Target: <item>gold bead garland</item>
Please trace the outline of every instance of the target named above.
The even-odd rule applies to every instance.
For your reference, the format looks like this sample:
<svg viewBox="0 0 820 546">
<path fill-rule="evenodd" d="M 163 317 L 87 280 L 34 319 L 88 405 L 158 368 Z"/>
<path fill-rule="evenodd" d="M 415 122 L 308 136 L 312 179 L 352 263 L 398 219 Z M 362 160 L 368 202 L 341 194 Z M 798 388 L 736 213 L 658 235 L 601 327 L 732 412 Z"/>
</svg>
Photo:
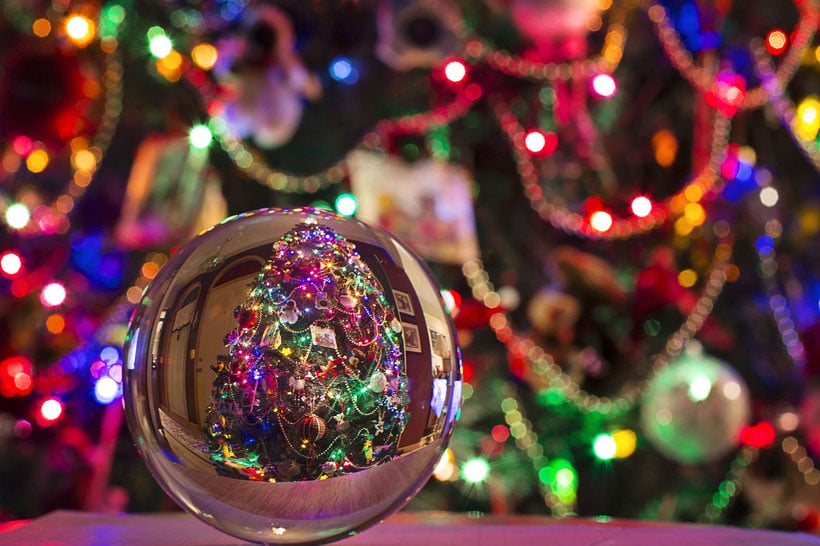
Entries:
<svg viewBox="0 0 820 546">
<path fill-rule="evenodd" d="M 547 63 L 527 60 L 507 51 L 494 48 L 477 36 L 464 32 L 460 36 L 466 41 L 465 53 L 470 62 L 481 61 L 500 72 L 520 78 L 547 81 L 566 81 L 576 78 L 588 78 L 597 74 L 614 72 L 623 57 L 623 51 L 628 32 L 624 22 L 633 8 L 634 1 L 629 0 L 621 7 L 613 8 L 613 14 L 603 41 L 602 49 L 597 56 L 577 62 Z M 455 21 L 451 21 L 450 28 L 460 28 Z"/>
<path fill-rule="evenodd" d="M 501 300 L 481 262 L 477 260 L 465 263 L 462 272 L 472 291 L 473 297 L 495 312 L 489 318 L 489 325 L 499 340 L 513 357 L 522 359 L 531 371 L 550 388 L 560 391 L 566 400 L 583 413 L 594 412 L 611 415 L 620 415 L 631 409 L 640 399 L 652 375 L 664 368 L 680 353 L 701 327 L 710 313 L 727 280 L 725 270 L 730 264 L 733 240 L 727 231 L 718 244 L 703 288 L 691 312 L 676 331 L 669 337 L 662 350 L 648 359 L 651 363 L 645 379 L 634 385 L 630 385 L 617 397 L 597 396 L 586 391 L 566 373 L 549 352 L 532 341 L 518 334 L 513 328 L 511 318 L 498 306 Z"/>
<path fill-rule="evenodd" d="M 66 233 L 69 228 L 68 216 L 87 190 L 100 163 L 104 157 L 116 129 L 122 109 L 122 84 L 123 68 L 117 41 L 115 36 L 106 36 L 96 42 L 104 57 L 100 82 L 104 90 L 102 105 L 103 110 L 97 129 L 89 143 L 84 137 L 75 137 L 70 144 L 70 163 L 72 174 L 61 192 L 50 204 L 38 206 L 33 212 L 32 219 L 20 232 L 28 235 L 56 233 Z M 0 206 L 6 208 L 17 199 L 12 196 L 0 194 Z M 59 19 L 55 24 L 63 20 Z"/>
<path fill-rule="evenodd" d="M 779 118 L 784 128 L 806 158 L 820 171 L 820 151 L 816 141 L 803 138 L 795 129 L 796 117 L 795 109 L 790 99 L 786 96 L 785 85 L 776 75 L 772 67 L 771 58 L 767 55 L 764 45 L 755 41 L 753 49 L 755 60 L 755 67 L 762 82 L 762 87 L 772 108 Z"/>
</svg>

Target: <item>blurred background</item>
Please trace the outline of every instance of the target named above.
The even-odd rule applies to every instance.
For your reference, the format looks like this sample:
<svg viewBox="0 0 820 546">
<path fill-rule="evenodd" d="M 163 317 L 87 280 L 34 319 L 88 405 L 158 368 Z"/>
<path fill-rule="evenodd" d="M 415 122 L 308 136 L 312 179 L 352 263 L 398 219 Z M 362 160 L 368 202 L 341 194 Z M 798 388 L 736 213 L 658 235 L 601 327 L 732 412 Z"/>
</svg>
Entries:
<svg viewBox="0 0 820 546">
<path fill-rule="evenodd" d="M 3 3 L 0 24 L 0 522 L 33 517 L 61 508 L 110 512 L 175 510 L 144 467 L 122 421 L 122 344 L 132 307 L 175 247 L 230 215 L 262 207 L 321 206 L 383 226 L 416 248 L 433 269 L 460 335 L 465 385 L 457 430 L 433 477 L 407 509 L 692 521 L 820 532 L 820 149 L 820 46 L 814 0 L 592 0 L 376 1 L 116 0 L 110 1 L 26 0 Z"/>
</svg>

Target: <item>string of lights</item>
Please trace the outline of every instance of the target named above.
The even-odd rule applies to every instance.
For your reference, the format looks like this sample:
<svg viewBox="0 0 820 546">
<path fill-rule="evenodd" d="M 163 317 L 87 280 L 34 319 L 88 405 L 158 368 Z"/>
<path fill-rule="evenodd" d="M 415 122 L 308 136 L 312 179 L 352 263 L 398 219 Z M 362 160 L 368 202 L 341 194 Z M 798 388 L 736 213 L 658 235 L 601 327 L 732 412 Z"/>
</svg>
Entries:
<svg viewBox="0 0 820 546">
<path fill-rule="evenodd" d="M 0 205 L 5 211 L 5 221 L 8 226 L 23 235 L 66 233 L 70 227 L 68 216 L 87 190 L 102 159 L 105 155 L 117 126 L 122 108 L 122 83 L 123 69 L 117 42 L 118 30 L 125 18 L 125 11 L 119 6 L 101 12 L 99 28 L 90 17 L 81 12 L 51 13 L 51 17 L 31 19 L 24 11 L 16 12 L 12 18 L 20 27 L 25 21 L 23 32 L 35 39 L 47 42 L 46 46 L 57 50 L 58 44 L 65 40 L 72 45 L 78 59 L 94 58 L 98 50 L 103 57 L 102 64 L 97 80 L 86 82 L 86 93 L 97 87 L 102 87 L 102 98 L 93 100 L 99 103 L 100 115 L 90 139 L 85 135 L 76 134 L 67 140 L 68 147 L 64 152 L 50 153 L 45 144 L 24 134 L 16 135 L 3 152 L 1 176 L 44 177 L 57 168 L 57 156 L 64 155 L 72 173 L 62 190 L 47 204 L 49 198 L 27 184 L 15 194 L 0 193 Z M 82 72 L 90 74 L 96 70 L 89 64 Z"/>
<path fill-rule="evenodd" d="M 561 518 L 573 516 L 576 503 L 577 473 L 569 461 L 562 459 L 550 459 L 544 455 L 544 450 L 530 420 L 524 416 L 522 412 L 523 406 L 512 388 L 505 386 L 505 397 L 502 401 L 501 406 L 505 422 L 508 426 L 509 435 L 513 437 L 516 448 L 530 460 L 536 475 L 540 492 L 545 504 L 553 516 Z"/>
<path fill-rule="evenodd" d="M 668 59 L 672 64 L 690 84 L 705 95 L 717 92 L 720 100 L 728 102 L 733 110 L 739 109 L 748 110 L 758 108 L 767 102 L 767 94 L 761 85 L 747 90 L 745 82 L 738 82 L 739 75 L 728 72 L 715 73 L 711 70 L 698 65 L 684 44 L 666 8 L 659 2 L 651 0 L 646 3 L 647 13 L 655 28 L 656 34 Z M 774 76 L 781 87 L 785 87 L 792 78 L 799 67 L 806 51 L 810 47 L 817 25 L 817 8 L 815 0 L 809 0 L 805 2 L 795 2 L 800 12 L 798 22 L 793 32 L 788 36 L 780 30 L 775 38 L 784 50 L 787 39 L 791 41 L 789 49 L 775 72 Z"/>
<path fill-rule="evenodd" d="M 777 78 L 772 66 L 771 58 L 767 53 L 765 47 L 759 43 L 755 43 L 753 49 L 755 60 L 755 67 L 762 82 L 762 87 L 772 108 L 779 118 L 783 126 L 804 156 L 820 171 L 820 152 L 816 140 L 817 131 L 813 119 L 817 117 L 815 106 L 815 113 L 806 115 L 811 121 L 804 132 L 800 129 L 803 122 L 802 116 L 798 116 L 794 105 L 791 100 L 787 97 L 784 84 Z"/>
<path fill-rule="evenodd" d="M 731 120 L 716 111 L 712 131 L 709 163 L 678 191 L 661 203 L 653 202 L 648 196 L 638 195 L 631 202 L 632 216 L 619 217 L 603 206 L 597 207 L 585 216 L 554 203 L 547 197 L 539 179 L 539 169 L 533 158 L 539 154 L 529 142 L 534 131 L 527 131 L 513 115 L 509 105 L 495 97 L 491 102 L 493 111 L 500 126 L 507 136 L 516 160 L 516 166 L 525 195 L 529 200 L 532 208 L 544 220 L 556 228 L 578 236 L 606 239 L 621 239 L 643 234 L 663 224 L 672 212 L 683 218 L 680 231 L 691 231 L 692 227 L 703 223 L 705 214 L 700 203 L 702 199 L 719 191 L 722 180 L 719 169 L 725 158 L 731 127 Z"/>
<path fill-rule="evenodd" d="M 524 360 L 525 370 L 529 370 L 542 386 L 560 392 L 564 399 L 586 414 L 594 412 L 610 415 L 620 415 L 632 408 L 639 401 L 649 379 L 628 386 L 616 397 L 594 395 L 585 390 L 569 376 L 548 351 L 531 340 L 517 333 L 510 317 L 499 305 L 501 300 L 481 262 L 477 260 L 466 263 L 462 268 L 462 272 L 472 291 L 473 297 L 493 312 L 489 320 L 489 325 L 500 342 L 504 344 L 512 358 Z M 683 349 L 699 330 L 710 313 L 727 280 L 726 272 L 732 253 L 733 240 L 729 226 L 722 223 L 716 230 L 720 238 L 701 292 L 691 312 L 685 318 L 680 327 L 669 337 L 661 351 L 647 359 L 650 364 L 646 373 L 647 378 L 667 366 Z"/>
<path fill-rule="evenodd" d="M 485 40 L 471 33 L 463 32 L 459 34 L 465 44 L 464 51 L 470 63 L 480 61 L 500 72 L 520 78 L 548 81 L 566 81 L 577 78 L 587 79 L 599 74 L 610 74 L 615 71 L 623 56 L 623 50 L 628 34 L 625 24 L 634 7 L 634 2 L 628 1 L 614 7 L 611 1 L 603 11 L 612 10 L 601 50 L 598 55 L 575 62 L 549 63 L 530 60 L 504 50 L 495 48 Z M 450 14 L 450 28 L 457 29 L 465 28 L 461 21 L 452 20 L 457 16 L 445 10 L 444 14 Z"/>
<path fill-rule="evenodd" d="M 207 127 L 236 167 L 251 179 L 274 190 L 292 193 L 313 193 L 346 180 L 349 174 L 346 159 L 342 158 L 323 170 L 312 174 L 299 174 L 289 173 L 271 167 L 259 151 L 245 144 L 242 138 L 218 115 L 225 107 L 218 97 L 216 86 L 203 71 L 192 67 L 186 74 L 186 79 L 198 90 L 211 115 Z M 372 150 L 381 148 L 393 136 L 405 134 L 421 134 L 449 124 L 467 114 L 482 96 L 482 89 L 478 84 L 463 82 L 467 76 L 466 65 L 455 58 L 441 67 L 441 71 L 453 92 L 453 97 L 425 112 L 410 114 L 380 121 L 375 128 L 368 132 L 352 147 Z M 196 60 L 192 51 L 192 60 Z"/>
</svg>

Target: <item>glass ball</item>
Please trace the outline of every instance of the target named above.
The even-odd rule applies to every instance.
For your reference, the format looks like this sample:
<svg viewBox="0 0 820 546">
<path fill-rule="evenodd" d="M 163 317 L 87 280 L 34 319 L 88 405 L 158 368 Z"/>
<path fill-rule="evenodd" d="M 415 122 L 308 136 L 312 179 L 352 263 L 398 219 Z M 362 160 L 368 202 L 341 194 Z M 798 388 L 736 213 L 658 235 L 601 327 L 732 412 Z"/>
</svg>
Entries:
<svg viewBox="0 0 820 546">
<path fill-rule="evenodd" d="M 432 276 L 419 256 L 391 235 L 355 220 L 317 209 L 265 209 L 233 217 L 194 238 L 173 254 L 147 289 L 131 321 L 125 350 L 127 365 L 125 404 L 129 429 L 151 473 L 170 497 L 192 514 L 219 529 L 244 540 L 282 544 L 323 542 L 342 538 L 379 521 L 408 502 L 428 479 L 447 446 L 461 398 L 461 363 L 454 330 Z"/>
<path fill-rule="evenodd" d="M 652 378 L 645 393 L 641 409 L 641 422 L 644 433 L 655 448 L 670 459 L 685 463 L 698 463 L 716 460 L 739 446 L 742 428 L 748 424 L 751 413 L 750 395 L 746 384 L 736 371 L 724 362 L 704 354 L 697 347 L 685 352 Z"/>
</svg>

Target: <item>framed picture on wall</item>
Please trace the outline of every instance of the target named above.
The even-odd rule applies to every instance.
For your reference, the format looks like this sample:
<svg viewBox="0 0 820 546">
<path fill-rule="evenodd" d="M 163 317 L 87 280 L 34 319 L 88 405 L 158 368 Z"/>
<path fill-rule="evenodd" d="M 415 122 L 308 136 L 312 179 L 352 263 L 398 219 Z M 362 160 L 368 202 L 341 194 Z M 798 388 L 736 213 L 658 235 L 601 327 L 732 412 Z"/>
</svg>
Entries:
<svg viewBox="0 0 820 546">
<path fill-rule="evenodd" d="M 405 349 L 408 351 L 420 353 L 422 350 L 420 334 L 418 327 L 415 325 L 402 322 L 402 328 L 405 345 Z"/>
<path fill-rule="evenodd" d="M 412 301 L 409 294 L 397 290 L 393 290 L 394 295 L 398 311 L 402 314 L 411 316 L 415 315 L 413 306 Z"/>
</svg>

